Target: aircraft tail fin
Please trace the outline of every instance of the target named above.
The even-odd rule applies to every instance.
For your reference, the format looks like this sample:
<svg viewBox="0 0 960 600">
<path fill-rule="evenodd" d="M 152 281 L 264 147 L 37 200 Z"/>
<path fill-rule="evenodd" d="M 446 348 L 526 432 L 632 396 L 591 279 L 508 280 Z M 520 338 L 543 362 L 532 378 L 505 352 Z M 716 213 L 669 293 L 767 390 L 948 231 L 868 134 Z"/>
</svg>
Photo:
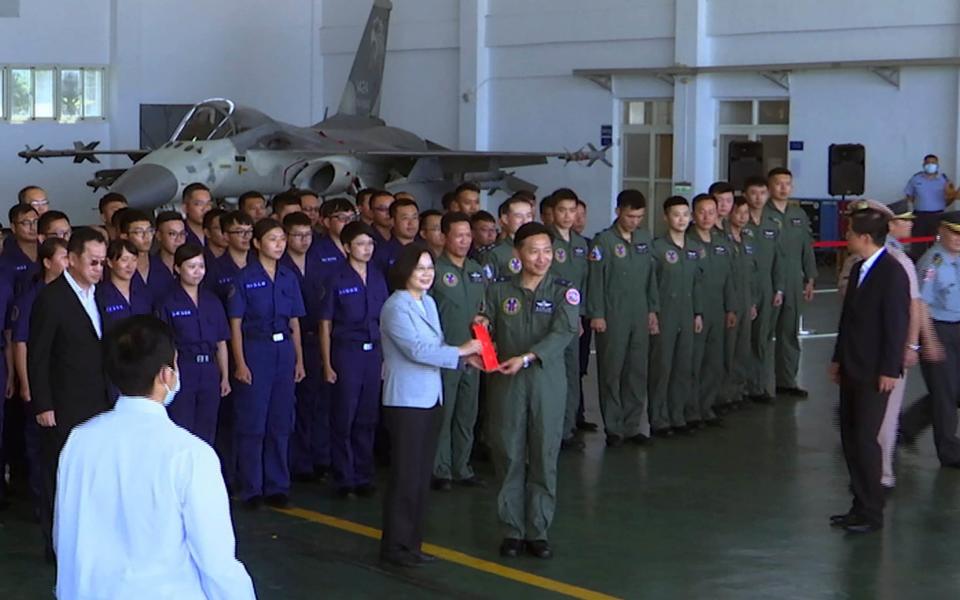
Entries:
<svg viewBox="0 0 960 600">
<path fill-rule="evenodd" d="M 372 8 L 357 51 L 338 109 L 338 115 L 346 115 L 377 118 L 379 114 L 381 89 L 382 85 L 390 14 L 392 7 L 390 0 L 375 0 Z"/>
</svg>

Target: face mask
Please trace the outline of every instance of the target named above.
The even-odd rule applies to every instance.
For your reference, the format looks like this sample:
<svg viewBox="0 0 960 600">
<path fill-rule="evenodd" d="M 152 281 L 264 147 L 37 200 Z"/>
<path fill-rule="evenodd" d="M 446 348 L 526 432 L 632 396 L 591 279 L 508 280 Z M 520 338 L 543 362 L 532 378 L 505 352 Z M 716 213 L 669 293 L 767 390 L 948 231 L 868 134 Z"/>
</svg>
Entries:
<svg viewBox="0 0 960 600">
<path fill-rule="evenodd" d="M 924 171 L 928 174 L 937 174 L 939 166 L 935 163 L 925 163 L 924 166 Z"/>
<path fill-rule="evenodd" d="M 167 391 L 164 399 L 163 404 L 165 407 L 170 405 L 174 400 L 181 388 L 180 376 L 178 370 L 174 370 L 175 378 L 174 384 L 172 388 L 167 387 Z"/>
</svg>

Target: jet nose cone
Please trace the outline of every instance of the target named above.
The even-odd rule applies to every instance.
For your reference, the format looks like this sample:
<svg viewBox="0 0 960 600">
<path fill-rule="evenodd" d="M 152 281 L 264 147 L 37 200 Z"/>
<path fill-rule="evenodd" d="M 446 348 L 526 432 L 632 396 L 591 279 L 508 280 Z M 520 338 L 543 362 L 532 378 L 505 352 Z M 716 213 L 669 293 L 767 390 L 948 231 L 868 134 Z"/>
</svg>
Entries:
<svg viewBox="0 0 960 600">
<path fill-rule="evenodd" d="M 142 209 L 152 209 L 173 201 L 178 191 L 178 183 L 176 178 L 170 170 L 162 166 L 154 164 L 139 164 L 132 167 L 124 172 L 110 188 L 112 192 L 123 194 L 127 199 L 130 206 Z"/>
</svg>

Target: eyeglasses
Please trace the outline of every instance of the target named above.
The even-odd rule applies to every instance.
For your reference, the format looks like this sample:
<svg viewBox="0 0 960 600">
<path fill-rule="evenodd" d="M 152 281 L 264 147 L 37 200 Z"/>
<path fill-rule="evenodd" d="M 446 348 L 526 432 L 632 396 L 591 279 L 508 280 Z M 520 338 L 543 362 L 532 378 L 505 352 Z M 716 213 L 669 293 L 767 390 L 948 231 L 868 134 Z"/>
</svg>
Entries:
<svg viewBox="0 0 960 600">
<path fill-rule="evenodd" d="M 71 234 L 72 230 L 67 229 L 65 230 L 58 230 L 49 232 L 45 235 L 65 239 Z"/>
<path fill-rule="evenodd" d="M 106 260 L 104 259 L 89 259 L 88 264 L 91 267 L 97 267 L 102 266 L 106 264 Z"/>
<path fill-rule="evenodd" d="M 372 210 L 376 212 L 383 213 L 389 213 L 389 207 L 373 207 Z"/>
<path fill-rule="evenodd" d="M 37 219 L 26 219 L 15 222 L 19 225 L 28 228 L 36 228 L 39 220 Z"/>
<path fill-rule="evenodd" d="M 295 238 L 300 240 L 304 240 L 312 238 L 313 234 L 310 232 L 303 233 L 294 233 L 288 234 L 288 238 Z"/>
<path fill-rule="evenodd" d="M 239 229 L 237 230 L 233 230 L 227 231 L 227 235 L 234 235 L 242 237 L 252 237 L 253 233 L 253 229 Z"/>
<path fill-rule="evenodd" d="M 186 231 L 170 231 L 163 234 L 168 237 L 174 239 L 186 238 Z"/>
<path fill-rule="evenodd" d="M 142 228 L 132 229 L 128 231 L 128 235 L 139 236 L 147 236 L 155 234 L 155 230 L 152 226 L 147 228 Z"/>
<path fill-rule="evenodd" d="M 32 201 L 29 203 L 31 207 L 36 208 L 48 206 L 49 204 L 48 200 L 44 199 L 45 200 L 38 200 Z"/>
<path fill-rule="evenodd" d="M 336 214 L 329 217 L 329 218 L 333 219 L 341 223 L 347 224 L 356 220 L 356 214 Z"/>
</svg>

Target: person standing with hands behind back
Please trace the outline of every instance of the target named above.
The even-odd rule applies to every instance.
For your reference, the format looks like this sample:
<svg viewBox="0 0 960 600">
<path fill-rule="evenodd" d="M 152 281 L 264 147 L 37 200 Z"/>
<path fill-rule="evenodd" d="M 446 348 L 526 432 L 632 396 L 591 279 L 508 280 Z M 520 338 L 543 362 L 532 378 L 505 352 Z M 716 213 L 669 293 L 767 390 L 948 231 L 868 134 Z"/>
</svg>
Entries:
<svg viewBox="0 0 960 600">
<path fill-rule="evenodd" d="M 461 368 L 461 357 L 471 357 L 473 366 L 482 366 L 477 356 L 481 349 L 480 341 L 470 339 L 458 346 L 445 344 L 436 303 L 428 293 L 436 276 L 431 252 L 423 244 L 415 243 L 402 248 L 391 270 L 392 285 L 396 290 L 384 304 L 380 318 L 384 361 L 384 387 L 383 396 L 384 416 L 391 439 L 390 479 L 384 503 L 384 521 L 381 556 L 384 561 L 402 567 L 418 566 L 435 559 L 420 551 L 425 500 L 428 492 L 438 437 L 444 391 L 439 370 Z"/>
</svg>

